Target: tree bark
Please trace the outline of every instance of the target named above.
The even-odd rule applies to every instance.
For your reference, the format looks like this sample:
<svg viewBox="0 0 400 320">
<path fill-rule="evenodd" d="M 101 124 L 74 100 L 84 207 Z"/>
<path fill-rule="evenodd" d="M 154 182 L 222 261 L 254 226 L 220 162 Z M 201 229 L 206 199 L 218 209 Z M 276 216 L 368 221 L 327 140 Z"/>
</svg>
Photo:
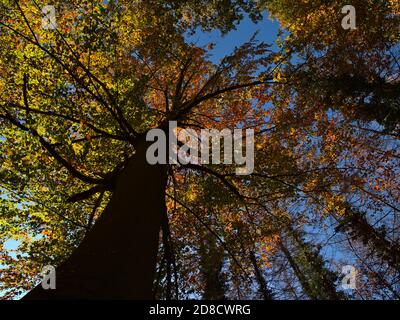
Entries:
<svg viewBox="0 0 400 320">
<path fill-rule="evenodd" d="M 162 215 L 165 209 L 165 190 L 167 178 L 167 169 L 165 165 L 149 165 L 146 160 L 146 151 L 149 144 L 142 139 L 138 143 L 135 154 L 121 173 L 116 183 L 115 190 L 110 201 L 105 210 L 81 244 L 64 263 L 56 269 L 56 290 L 44 290 L 40 284 L 23 298 L 25 299 L 153 299 L 152 290 L 159 240 L 159 235 Z"/>
</svg>

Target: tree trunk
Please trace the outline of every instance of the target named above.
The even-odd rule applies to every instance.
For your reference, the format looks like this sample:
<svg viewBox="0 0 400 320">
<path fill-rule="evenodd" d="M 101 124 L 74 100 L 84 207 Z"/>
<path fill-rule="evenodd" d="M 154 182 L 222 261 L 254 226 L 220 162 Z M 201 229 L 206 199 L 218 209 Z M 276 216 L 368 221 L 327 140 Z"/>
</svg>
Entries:
<svg viewBox="0 0 400 320">
<path fill-rule="evenodd" d="M 200 234 L 199 254 L 200 256 L 200 269 L 204 283 L 204 290 L 202 298 L 205 300 L 225 300 L 225 278 L 222 271 L 224 262 L 224 251 L 222 247 L 218 246 L 216 237 L 207 230 L 203 230 Z"/>
<path fill-rule="evenodd" d="M 303 259 L 303 272 L 306 272 L 310 281 L 310 286 L 317 289 L 313 291 L 318 291 L 318 298 L 323 299 L 338 300 L 347 298 L 343 294 L 337 291 L 335 283 L 338 278 L 334 272 L 325 267 L 325 263 L 322 256 L 320 255 L 319 250 L 317 250 L 310 244 L 305 242 L 301 235 L 292 226 L 288 226 L 289 235 L 291 236 L 294 241 L 294 245 L 304 258 Z"/>
<path fill-rule="evenodd" d="M 273 294 L 268 287 L 263 275 L 259 267 L 258 266 L 256 257 L 253 251 L 251 251 L 250 254 L 250 259 L 252 263 L 257 282 L 259 286 L 259 291 L 262 295 L 264 300 L 273 300 Z"/>
<path fill-rule="evenodd" d="M 398 243 L 387 240 L 385 234 L 382 230 L 377 230 L 376 228 L 369 224 L 365 214 L 348 206 L 346 213 L 346 217 L 340 223 L 338 227 L 336 227 L 336 231 L 345 231 L 353 238 L 360 240 L 365 245 L 369 247 L 372 252 L 388 263 L 394 270 L 399 271 L 400 269 L 400 251 Z"/>
<path fill-rule="evenodd" d="M 291 267 L 292 268 L 295 275 L 298 279 L 304 292 L 310 299 L 317 300 L 318 296 L 315 294 L 302 271 L 290 253 L 288 249 L 283 243 L 284 242 L 280 241 L 279 244 L 281 250 L 284 254 Z"/>
<path fill-rule="evenodd" d="M 80 245 L 64 263 L 56 269 L 56 290 L 44 290 L 40 284 L 23 298 L 25 299 L 152 299 L 152 288 L 157 255 L 162 214 L 165 209 L 165 191 L 167 176 L 166 165 L 149 165 L 146 160 L 146 149 L 149 144 L 143 139 L 138 143 L 136 153 L 121 173 L 116 183 L 116 187 L 111 199 L 105 210 L 92 229 Z"/>
</svg>

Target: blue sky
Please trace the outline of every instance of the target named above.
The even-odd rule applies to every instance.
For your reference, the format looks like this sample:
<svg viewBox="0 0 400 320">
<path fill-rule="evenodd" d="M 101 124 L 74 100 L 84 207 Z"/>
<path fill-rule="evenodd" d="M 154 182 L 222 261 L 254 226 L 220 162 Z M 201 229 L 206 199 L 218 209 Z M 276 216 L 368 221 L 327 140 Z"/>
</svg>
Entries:
<svg viewBox="0 0 400 320">
<path fill-rule="evenodd" d="M 215 47 L 211 52 L 211 58 L 212 62 L 217 63 L 225 56 L 229 54 L 237 47 L 248 41 L 257 30 L 259 32 L 256 38 L 269 44 L 274 44 L 277 38 L 279 27 L 279 23 L 270 19 L 267 14 L 264 14 L 263 20 L 255 24 L 246 16 L 237 27 L 237 30 L 232 31 L 226 35 L 222 36 L 219 31 L 205 32 L 198 31 L 192 36 L 188 36 L 187 39 L 191 42 L 199 46 L 204 46 L 210 43 L 214 43 Z"/>
</svg>

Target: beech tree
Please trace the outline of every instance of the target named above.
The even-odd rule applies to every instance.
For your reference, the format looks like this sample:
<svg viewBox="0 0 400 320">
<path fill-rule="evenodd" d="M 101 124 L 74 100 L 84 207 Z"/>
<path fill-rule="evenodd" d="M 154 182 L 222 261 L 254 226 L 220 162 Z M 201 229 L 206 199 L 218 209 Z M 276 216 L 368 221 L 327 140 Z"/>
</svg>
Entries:
<svg viewBox="0 0 400 320">
<path fill-rule="evenodd" d="M 31 290 L 25 299 L 180 299 L 190 297 L 214 299 L 310 299 L 397 298 L 398 256 L 399 168 L 398 77 L 398 7 L 396 1 L 354 1 L 357 11 L 357 31 L 344 30 L 341 25 L 343 1 L 177 1 L 54 1 L 57 26 L 43 27 L 48 21 L 42 9 L 47 3 L 35 0 L 2 0 L 0 8 L 0 164 L 0 243 L 10 239 L 18 241 L 16 253 L 3 248 L 0 258 L 0 288 L 7 299 Z M 150 165 L 146 159 L 146 151 L 151 142 L 145 141 L 148 131 L 157 127 L 167 133 L 169 121 L 176 121 L 179 128 L 204 129 L 254 129 L 256 166 L 250 175 L 235 175 L 235 165 L 200 164 Z M 228 33 L 247 15 L 256 23 L 266 10 L 279 21 L 282 28 L 277 50 L 253 37 L 215 64 L 209 58 L 213 45 L 200 47 L 190 43 L 185 36 L 198 30 Z M 341 265 L 353 264 L 360 272 L 357 279 L 359 285 L 351 295 L 340 288 Z M 46 265 L 56 265 L 57 290 L 43 290 L 39 283 L 41 269 Z"/>
</svg>

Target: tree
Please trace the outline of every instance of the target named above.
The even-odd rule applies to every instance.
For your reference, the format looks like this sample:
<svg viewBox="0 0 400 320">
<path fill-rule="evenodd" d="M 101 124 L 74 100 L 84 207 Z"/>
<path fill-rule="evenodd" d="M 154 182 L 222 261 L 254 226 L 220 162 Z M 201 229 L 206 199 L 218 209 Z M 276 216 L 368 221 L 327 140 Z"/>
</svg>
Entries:
<svg viewBox="0 0 400 320">
<path fill-rule="evenodd" d="M 371 297 L 385 296 L 388 289 L 396 296 L 395 281 L 397 273 L 391 262 L 386 272 L 377 272 L 393 258 L 390 249 L 398 241 L 397 204 L 400 199 L 398 175 L 397 60 L 393 52 L 399 36 L 394 30 L 396 2 L 381 5 L 374 21 L 374 8 L 364 7 L 357 32 L 351 33 L 341 28 L 340 1 L 216 1 L 160 1 L 56 2 L 57 29 L 42 28 L 42 1 L 3 1 L 0 8 L 0 127 L 1 169 L 0 226 L 2 242 L 11 238 L 19 241 L 18 257 L 2 249 L 0 284 L 8 299 L 36 286 L 41 268 L 48 264 L 57 265 L 57 290 L 43 291 L 39 285 L 27 295 L 27 299 L 104 298 L 134 299 L 198 297 L 213 298 L 284 298 L 341 299 L 347 297 L 339 290 L 336 276 L 341 264 L 352 262 L 365 274 L 377 274 L 377 282 L 363 280 Z M 235 175 L 235 165 L 224 166 L 209 164 L 150 165 L 146 159 L 146 133 L 155 127 L 167 133 L 169 121 L 177 121 L 179 128 L 204 129 L 255 129 L 255 165 L 253 174 L 242 176 Z M 278 39 L 279 49 L 275 51 L 254 36 L 216 64 L 207 58 L 212 45 L 202 48 L 187 42 L 185 35 L 198 29 L 230 32 L 246 13 L 255 21 L 261 19 L 265 5 L 287 30 L 286 39 Z M 328 256 L 321 247 L 345 250 L 344 259 Z M 355 219 L 349 208 L 356 212 L 364 212 L 368 219 Z M 360 289 L 354 297 L 363 297 L 366 293 Z M 376 231 L 384 225 L 385 235 Z M 306 16 L 310 24 L 300 23 Z"/>
<path fill-rule="evenodd" d="M 223 272 L 224 252 L 223 248 L 218 247 L 217 241 L 213 235 L 206 232 L 200 241 L 200 246 L 199 250 L 201 271 L 205 288 L 204 287 L 203 299 L 210 300 L 223 300 L 225 295 L 225 284 Z"/>
<path fill-rule="evenodd" d="M 293 120 L 307 114 L 307 128 L 293 130 L 294 139 L 300 141 L 312 138 L 322 138 L 322 143 L 308 141 L 302 144 L 302 149 L 311 152 L 310 170 L 316 170 L 314 160 L 318 157 L 326 166 L 323 177 L 318 177 L 314 172 L 309 185 L 301 189 L 314 194 L 310 202 L 315 202 L 319 211 L 329 213 L 338 225 L 336 231 L 347 230 L 350 243 L 359 240 L 369 247 L 367 256 L 379 256 L 381 261 L 390 265 L 394 272 L 398 272 L 395 262 L 397 254 L 394 250 L 399 239 L 393 232 L 393 224 L 385 220 L 386 216 L 394 217 L 398 212 L 398 190 L 393 164 L 397 162 L 392 146 L 397 145 L 399 122 L 398 106 L 400 97 L 398 88 L 399 68 L 398 58 L 399 22 L 399 5 L 392 1 L 356 1 L 351 4 L 356 8 L 357 30 L 344 30 L 339 22 L 343 16 L 341 10 L 346 3 L 342 1 L 327 1 L 299 2 L 278 0 L 265 3 L 272 14 L 278 18 L 281 24 L 289 33 L 281 43 L 288 56 L 296 55 L 296 59 L 284 65 L 277 76 L 290 80 L 288 86 L 282 86 L 277 102 L 283 105 L 280 116 L 293 127 Z M 387 169 L 385 173 L 372 171 L 379 167 Z M 327 168 L 341 168 L 335 174 Z M 353 172 L 345 171 L 351 167 Z M 289 104 L 290 110 L 284 110 Z M 357 258 L 363 260 L 357 252 Z M 384 185 L 379 182 L 388 181 Z"/>
<path fill-rule="evenodd" d="M 168 120 L 188 121 L 188 114 L 201 104 L 204 109 L 212 103 L 212 99 L 225 94 L 226 100 L 234 99 L 246 89 L 267 82 L 252 77 L 252 72 L 265 58 L 258 61 L 246 60 L 249 55 L 265 53 L 265 46 L 249 43 L 216 68 L 205 61 L 203 50 L 185 44 L 181 35 L 182 30 L 200 25 L 207 29 L 219 24 L 226 30 L 231 28 L 242 3 L 232 3 L 234 9 L 228 21 L 203 19 L 190 2 L 180 7 L 175 2 L 167 3 L 158 1 L 142 3 L 117 2 L 99 3 L 73 2 L 59 8 L 58 24 L 60 28 L 50 31 L 41 29 L 41 4 L 29 1 L 6 1 L 2 6 L 1 34 L 2 40 L 2 120 L 3 150 L 12 150 L 10 154 L 5 153 L 2 173 L 6 180 L 3 187 L 10 201 L 14 190 L 20 190 L 15 196 L 24 201 L 31 199 L 22 212 L 30 220 L 19 224 L 19 214 L 11 217 L 17 229 L 7 231 L 25 238 L 24 245 L 27 251 L 41 243 L 51 243 L 56 238 L 62 238 L 66 246 L 74 246 L 80 242 L 85 231 L 91 229 L 78 248 L 60 265 L 58 273 L 59 289 L 49 295 L 38 287 L 26 297 L 31 298 L 150 298 L 162 212 L 165 212 L 164 189 L 166 184 L 167 170 L 166 166 L 149 166 L 145 160 L 145 132 L 153 127 L 164 128 Z M 43 222 L 52 214 L 45 209 L 46 203 L 52 206 L 63 205 L 62 213 L 48 230 Z M 110 200 L 107 205 L 102 201 L 105 193 Z M 41 238 L 34 241 L 28 238 L 39 234 Z M 101 207 L 106 208 L 97 220 Z M 143 258 L 143 263 L 137 264 L 138 257 Z M 74 237 L 66 237 L 72 230 Z"/>
<path fill-rule="evenodd" d="M 297 69 L 288 67 L 287 72 L 296 74 L 298 90 L 315 90 L 315 97 L 328 108 L 339 109 L 347 116 L 367 122 L 375 120 L 389 132 L 395 131 L 398 135 L 400 93 L 398 84 L 399 78 L 398 42 L 400 37 L 398 28 L 400 7 L 397 2 L 376 0 L 362 1 L 353 1 L 351 5 L 355 8 L 357 25 L 355 30 L 344 30 L 340 22 L 343 17 L 342 10 L 348 3 L 344 1 L 330 1 L 297 2 L 290 0 L 273 0 L 266 3 L 272 13 L 290 33 L 283 45 L 289 54 L 296 53 L 305 63 Z"/>
</svg>

